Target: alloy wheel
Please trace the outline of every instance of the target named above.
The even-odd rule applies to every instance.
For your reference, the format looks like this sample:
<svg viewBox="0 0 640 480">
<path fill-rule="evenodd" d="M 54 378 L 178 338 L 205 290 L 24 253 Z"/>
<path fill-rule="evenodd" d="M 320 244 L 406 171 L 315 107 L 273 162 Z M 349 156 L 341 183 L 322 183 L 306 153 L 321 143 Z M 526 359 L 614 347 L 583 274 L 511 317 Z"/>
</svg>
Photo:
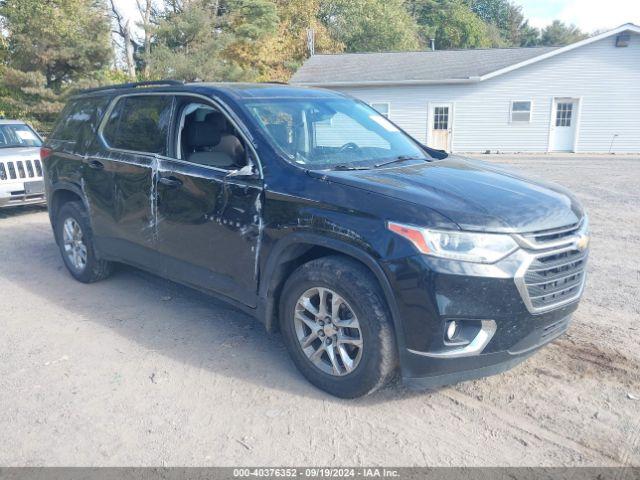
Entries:
<svg viewBox="0 0 640 480">
<path fill-rule="evenodd" d="M 80 272 L 85 269 L 87 262 L 87 248 L 84 242 L 83 233 L 79 224 L 75 219 L 70 217 L 65 220 L 63 226 L 63 240 L 64 250 L 67 258 L 76 271 Z"/>
<path fill-rule="evenodd" d="M 308 290 L 301 295 L 296 304 L 294 316 L 295 331 L 301 348 L 311 363 L 325 373 L 335 376 L 343 376 L 352 372 L 360 362 L 363 350 L 363 343 L 362 334 L 357 317 L 348 302 L 333 290 L 320 287 L 315 287 Z"/>
</svg>

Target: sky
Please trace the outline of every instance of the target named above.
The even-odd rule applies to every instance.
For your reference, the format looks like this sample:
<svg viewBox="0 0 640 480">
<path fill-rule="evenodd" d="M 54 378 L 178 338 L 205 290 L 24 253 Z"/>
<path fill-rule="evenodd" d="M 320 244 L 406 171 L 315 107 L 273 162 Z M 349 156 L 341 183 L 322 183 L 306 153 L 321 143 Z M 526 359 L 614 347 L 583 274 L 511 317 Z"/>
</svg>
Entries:
<svg viewBox="0 0 640 480">
<path fill-rule="evenodd" d="M 553 19 L 558 19 L 566 23 L 576 24 L 581 30 L 588 32 L 611 29 L 626 23 L 634 23 L 640 26 L 640 0 L 517 0 L 513 3 L 522 5 L 524 14 L 533 26 L 542 27 L 550 23 Z"/>
<path fill-rule="evenodd" d="M 640 0 L 514 0 L 514 3 L 522 6 L 525 17 L 529 18 L 531 26 L 543 27 L 555 19 L 574 24 L 584 31 L 588 32 L 611 29 L 626 23 L 634 23 L 640 26 Z M 124 15 L 137 18 L 136 0 L 115 0 Z"/>
</svg>

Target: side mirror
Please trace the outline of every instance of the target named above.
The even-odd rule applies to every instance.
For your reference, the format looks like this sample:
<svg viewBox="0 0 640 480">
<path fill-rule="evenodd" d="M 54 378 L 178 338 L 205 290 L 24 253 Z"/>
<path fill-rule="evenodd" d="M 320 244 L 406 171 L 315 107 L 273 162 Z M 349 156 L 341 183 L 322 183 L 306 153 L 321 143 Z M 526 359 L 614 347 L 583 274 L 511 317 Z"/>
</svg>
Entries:
<svg viewBox="0 0 640 480">
<path fill-rule="evenodd" d="M 435 149 L 422 144 L 421 143 L 422 148 L 431 156 L 439 160 L 447 158 L 450 155 L 444 150 Z"/>
</svg>

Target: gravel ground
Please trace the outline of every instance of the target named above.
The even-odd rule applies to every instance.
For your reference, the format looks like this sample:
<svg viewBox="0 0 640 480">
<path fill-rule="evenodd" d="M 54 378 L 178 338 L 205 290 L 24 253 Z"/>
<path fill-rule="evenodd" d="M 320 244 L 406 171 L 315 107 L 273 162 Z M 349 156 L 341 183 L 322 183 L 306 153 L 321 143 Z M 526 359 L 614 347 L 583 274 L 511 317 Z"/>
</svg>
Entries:
<svg viewBox="0 0 640 480">
<path fill-rule="evenodd" d="M 74 282 L 64 269 L 52 237 L 46 213 L 38 208 L 0 211 L 0 302 L 0 465 L 101 466 L 360 465 L 429 466 L 504 465 L 640 465 L 640 192 L 640 158 L 626 157 L 480 157 L 566 186 L 574 191 L 590 211 L 593 239 L 587 291 L 569 332 L 520 366 L 502 375 L 418 394 L 396 385 L 356 402 L 335 399 L 309 385 L 290 363 L 280 336 L 268 336 L 257 322 L 221 302 L 131 268 L 122 268 L 109 280 L 88 286 Z"/>
</svg>

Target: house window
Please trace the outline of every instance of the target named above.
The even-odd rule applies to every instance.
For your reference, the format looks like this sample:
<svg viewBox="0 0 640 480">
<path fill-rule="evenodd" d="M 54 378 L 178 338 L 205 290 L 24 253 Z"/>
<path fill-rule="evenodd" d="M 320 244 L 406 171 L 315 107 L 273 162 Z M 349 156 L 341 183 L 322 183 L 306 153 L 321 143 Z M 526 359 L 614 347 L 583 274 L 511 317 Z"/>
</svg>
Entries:
<svg viewBox="0 0 640 480">
<path fill-rule="evenodd" d="M 511 104 L 511 122 L 530 122 L 531 118 L 532 101 L 513 101 Z"/>
<path fill-rule="evenodd" d="M 441 107 L 434 107 L 433 126 L 434 130 L 449 130 L 449 107 L 445 106 Z"/>
<path fill-rule="evenodd" d="M 370 106 L 383 116 L 388 119 L 390 114 L 390 104 L 388 103 L 371 103 Z"/>
<path fill-rule="evenodd" d="M 570 127 L 571 125 L 573 109 L 573 103 L 569 102 L 569 103 L 564 102 L 557 104 L 556 117 L 556 126 L 561 127 Z"/>
</svg>

